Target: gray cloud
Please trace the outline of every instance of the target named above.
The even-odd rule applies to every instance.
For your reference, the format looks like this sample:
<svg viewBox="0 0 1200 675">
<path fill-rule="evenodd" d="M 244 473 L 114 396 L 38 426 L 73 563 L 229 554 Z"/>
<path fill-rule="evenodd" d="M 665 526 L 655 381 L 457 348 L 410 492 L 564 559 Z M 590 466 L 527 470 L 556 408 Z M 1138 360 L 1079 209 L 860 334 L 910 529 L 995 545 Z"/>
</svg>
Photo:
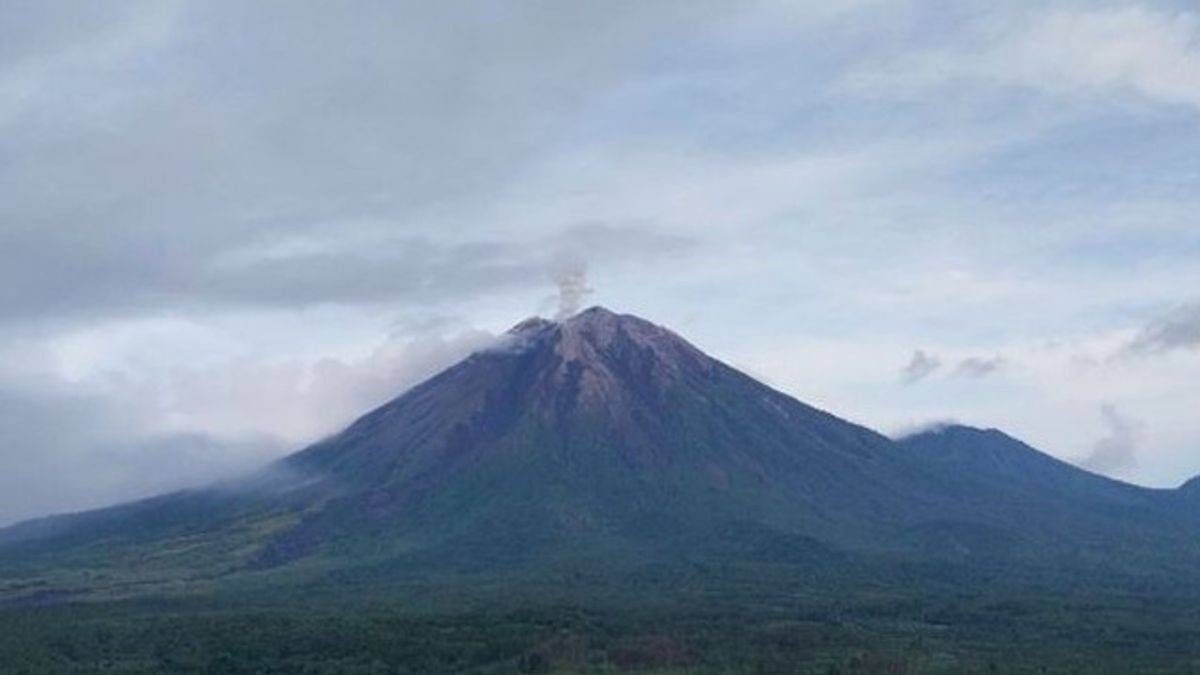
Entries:
<svg viewBox="0 0 1200 675">
<path fill-rule="evenodd" d="M 79 13 L 25 3 L 7 13 L 0 52 L 0 262 L 0 322 L 230 306 L 302 307 L 309 304 L 471 295 L 543 283 L 546 239 L 570 234 L 571 223 L 498 232 L 489 210 L 519 175 L 579 129 L 578 111 L 592 98 L 619 84 L 672 33 L 690 28 L 670 7 L 628 2 L 621 11 L 540 3 L 488 13 L 453 1 L 432 6 L 367 1 L 349 10 L 316 3 L 179 2 L 169 3 L 72 3 Z M 648 255 L 657 248 L 636 245 L 635 255 Z"/>
<path fill-rule="evenodd" d="M 493 343 L 491 334 L 470 330 L 454 334 L 390 338 L 359 360 L 327 359 L 270 363 L 239 361 L 169 373 L 150 381 L 111 375 L 75 382 L 42 372 L 10 373 L 0 380 L 0 524 L 41 514 L 88 508 L 236 476 L 330 432 L 473 351 Z"/>
<path fill-rule="evenodd" d="M 991 375 L 1002 369 L 1007 363 L 1003 357 L 998 356 L 988 358 L 978 357 L 968 357 L 958 363 L 953 372 L 953 376 L 974 379 L 980 379 Z"/>
<path fill-rule="evenodd" d="M 1140 330 L 1138 335 L 1123 347 L 1120 354 L 1129 356 L 1162 354 L 1173 351 L 1200 348 L 1200 302 L 1193 302 L 1178 307 L 1164 315 L 1153 320 Z"/>
<path fill-rule="evenodd" d="M 1137 467 L 1137 453 L 1144 428 L 1142 423 L 1128 417 L 1119 411 L 1115 405 L 1106 404 L 1101 406 L 1100 410 L 1107 431 L 1106 435 L 1096 442 L 1089 455 L 1080 462 L 1081 466 L 1092 471 L 1108 475 L 1118 475 Z"/>
<path fill-rule="evenodd" d="M 904 385 L 910 385 L 920 381 L 931 375 L 941 367 L 942 361 L 937 356 L 928 354 L 922 350 L 918 349 L 913 354 L 908 364 L 901 369 L 900 380 Z"/>
<path fill-rule="evenodd" d="M 131 391 L 126 400 L 54 381 L 0 387 L 0 524 L 51 512 L 78 510 L 222 477 L 230 470 L 246 469 L 264 456 L 264 445 L 249 439 L 221 443 L 204 434 L 158 434 L 147 427 L 146 418 L 156 410 L 152 405 L 143 414 L 137 404 L 149 402 Z"/>
<path fill-rule="evenodd" d="M 92 258 L 91 251 L 64 253 L 64 259 L 52 265 L 44 262 L 43 241 L 22 247 L 29 255 L 0 270 L 0 322 L 64 316 L 85 318 L 121 314 L 241 307 L 301 308 L 320 304 L 431 300 L 466 297 L 545 285 L 544 270 L 560 265 L 556 252 L 567 246 L 587 247 L 591 259 L 601 264 L 620 265 L 678 253 L 693 245 L 692 239 L 648 227 L 584 224 L 567 227 L 553 234 L 520 242 L 485 239 L 451 245 L 426 237 L 400 236 L 376 232 L 361 245 L 338 247 L 336 238 L 277 242 L 275 246 L 246 246 L 205 258 L 199 255 L 138 259 L 135 245 L 104 263 Z"/>
<path fill-rule="evenodd" d="M 947 377 L 974 379 L 981 379 L 992 375 L 1004 368 L 1007 364 L 1007 360 L 998 355 L 993 357 L 969 357 L 961 359 L 949 372 Z M 913 354 L 908 364 L 901 369 L 900 380 L 904 385 L 911 385 L 926 379 L 942 368 L 944 364 L 942 359 L 938 356 L 918 349 Z"/>
</svg>

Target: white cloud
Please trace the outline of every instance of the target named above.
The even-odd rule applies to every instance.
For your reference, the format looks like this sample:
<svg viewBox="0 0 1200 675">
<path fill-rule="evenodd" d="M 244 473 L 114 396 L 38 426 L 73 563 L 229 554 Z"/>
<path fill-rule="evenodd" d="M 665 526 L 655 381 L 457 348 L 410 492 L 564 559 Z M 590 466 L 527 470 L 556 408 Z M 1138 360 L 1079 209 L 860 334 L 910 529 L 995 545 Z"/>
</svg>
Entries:
<svg viewBox="0 0 1200 675">
<path fill-rule="evenodd" d="M 1134 94 L 1159 103 L 1186 105 L 1200 110 L 1200 14 L 1193 12 L 1169 12 L 1138 6 L 1099 8 L 1054 8 L 1014 14 L 988 13 L 966 28 L 952 46 L 938 46 L 848 73 L 843 83 L 859 92 L 916 93 L 927 88 L 958 86 L 965 82 L 1024 86 L 1059 96 Z"/>
<path fill-rule="evenodd" d="M 273 362 L 250 359 L 230 362 L 202 369 L 180 369 L 169 372 L 159 384 L 167 402 L 161 416 L 151 423 L 170 433 L 205 432 L 224 438 L 268 435 L 294 447 L 337 430 L 357 416 L 382 403 L 469 354 L 492 343 L 493 335 L 482 331 L 470 330 L 448 336 L 432 335 L 389 339 L 359 359 L 322 358 L 312 362 L 293 360 Z"/>
<path fill-rule="evenodd" d="M 1156 101 L 1188 105 L 1200 110 L 1200 14 L 1159 12 L 1137 6 L 1107 9 L 1051 11 L 1037 18 L 1025 31 L 1002 42 L 988 58 L 994 75 L 1055 92 L 1071 93 L 1126 89 Z"/>
</svg>

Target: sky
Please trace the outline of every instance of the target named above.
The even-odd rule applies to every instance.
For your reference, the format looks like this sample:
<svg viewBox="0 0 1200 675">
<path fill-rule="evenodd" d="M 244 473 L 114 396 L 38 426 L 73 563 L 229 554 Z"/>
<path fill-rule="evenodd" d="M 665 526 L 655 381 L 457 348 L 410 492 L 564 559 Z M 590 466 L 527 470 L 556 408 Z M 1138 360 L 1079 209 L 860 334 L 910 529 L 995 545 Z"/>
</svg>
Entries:
<svg viewBox="0 0 1200 675">
<path fill-rule="evenodd" d="M 0 498 L 0 523 L 105 504 L 237 475 L 301 447 L 457 360 L 530 314 L 554 315 L 559 284 L 584 300 L 667 325 L 715 356 L 807 402 L 894 436 L 948 421 L 1000 428 L 1062 459 L 1138 484 L 1170 488 L 1200 472 L 1200 10 L 1194 2 L 831 0 L 827 2 L 360 2 L 180 0 L 0 0 Z"/>
</svg>

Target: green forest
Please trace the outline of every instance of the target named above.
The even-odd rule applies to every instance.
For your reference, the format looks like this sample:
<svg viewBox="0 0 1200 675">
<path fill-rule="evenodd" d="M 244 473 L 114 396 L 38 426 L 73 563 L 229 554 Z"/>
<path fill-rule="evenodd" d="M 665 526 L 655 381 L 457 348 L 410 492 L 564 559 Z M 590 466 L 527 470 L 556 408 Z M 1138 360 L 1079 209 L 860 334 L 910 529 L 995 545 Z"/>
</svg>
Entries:
<svg viewBox="0 0 1200 675">
<path fill-rule="evenodd" d="M 347 673 L 787 673 L 824 675 L 954 673 L 1200 673 L 1200 606 L 1185 599 L 1149 601 L 1112 594 L 1082 595 L 860 594 L 851 600 L 833 597 L 756 600 L 751 597 L 646 594 L 631 606 L 629 597 L 505 601 L 502 593 L 437 600 L 441 607 L 412 606 L 403 595 L 346 596 L 323 590 L 300 602 L 220 598 L 13 606 L 0 610 L 0 673 L 78 673 L 342 674 Z"/>
</svg>

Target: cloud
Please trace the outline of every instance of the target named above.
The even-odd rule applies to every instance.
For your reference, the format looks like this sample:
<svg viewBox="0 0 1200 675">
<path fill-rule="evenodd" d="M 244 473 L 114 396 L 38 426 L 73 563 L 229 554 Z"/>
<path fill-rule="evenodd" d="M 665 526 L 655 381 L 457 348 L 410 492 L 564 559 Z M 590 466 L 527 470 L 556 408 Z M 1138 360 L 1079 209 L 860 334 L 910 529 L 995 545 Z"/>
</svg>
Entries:
<svg viewBox="0 0 1200 675">
<path fill-rule="evenodd" d="M 1051 10 L 1036 18 L 1026 30 L 1001 44 L 993 56 L 995 75 L 1051 91 L 1068 93 L 1128 90 L 1150 99 L 1190 106 L 1200 111 L 1200 14 L 1192 12 L 1167 13 L 1137 6 L 1079 10 Z"/>
<path fill-rule="evenodd" d="M 0 524 L 45 513 L 84 509 L 239 475 L 331 432 L 466 355 L 493 343 L 494 337 L 482 331 L 470 330 L 448 335 L 435 334 L 390 338 L 360 358 L 278 362 L 232 361 L 199 368 L 170 371 L 151 379 L 101 373 L 80 381 L 67 381 L 49 369 L 6 372 L 0 380 Z"/>
<path fill-rule="evenodd" d="M 1121 7 L 1053 7 L 1027 11 L 1014 8 L 1013 12 L 980 12 L 956 32 L 960 40 L 852 72 L 845 81 L 852 90 L 913 94 L 932 87 L 952 87 L 968 83 L 1027 87 L 1054 96 L 1119 96 L 1131 93 L 1153 102 L 1186 106 L 1200 111 L 1200 14 L 1193 11 L 1169 11 L 1134 5 Z"/>
<path fill-rule="evenodd" d="M 1200 302 L 1193 302 L 1176 308 L 1164 315 L 1155 319 L 1142 328 L 1136 336 L 1122 347 L 1117 356 L 1157 355 L 1179 350 L 1191 350 L 1200 348 Z"/>
<path fill-rule="evenodd" d="M 493 344 L 495 337 L 484 331 L 468 330 L 446 336 L 438 334 L 390 338 L 360 359 L 321 358 L 311 362 L 292 360 L 281 362 L 235 361 L 208 368 L 170 372 L 163 384 L 170 406 L 159 418 L 173 430 L 204 430 L 225 437 L 240 437 L 266 433 L 294 446 L 331 432 L 473 352 Z"/>
<path fill-rule="evenodd" d="M 502 227 L 492 214 L 508 187 L 569 135 L 587 101 L 617 87 L 662 38 L 692 26 L 669 9 L 630 4 L 622 12 L 541 5 L 480 14 L 454 2 L 424 8 L 369 0 L 352 10 L 304 2 L 281 8 L 232 2 L 173 2 L 159 13 L 139 4 L 119 11 L 78 3 L 78 10 L 15 9 L 0 35 L 0 109 L 0 157 L 0 224 L 0 322 L 87 320 L 105 316 L 240 308 L 302 308 L 321 303 L 361 303 L 471 297 L 539 286 L 554 238 L 569 236 L 585 215 L 543 226 Z M 644 260 L 661 248 L 636 245 L 631 254 Z M 588 259 L 597 267 L 614 259 L 602 251 Z M 654 229 L 653 224 L 616 233 L 618 238 Z"/>
<path fill-rule="evenodd" d="M 901 371 L 900 377 L 902 384 L 907 385 L 914 384 L 928 377 L 940 368 L 942 364 L 941 360 L 936 356 L 930 355 L 919 349 L 914 352 L 910 361 Z"/>
<path fill-rule="evenodd" d="M 1079 463 L 1082 467 L 1095 472 L 1108 475 L 1119 475 L 1127 472 L 1138 465 L 1137 453 L 1144 430 L 1143 424 L 1124 415 L 1112 404 L 1101 405 L 1100 411 L 1107 429 L 1107 434 L 1093 445 L 1092 452 Z"/>
<path fill-rule="evenodd" d="M 980 379 L 996 373 L 1006 365 L 1007 361 L 1002 356 L 995 356 L 990 358 L 976 357 L 969 357 L 961 360 L 953 370 L 953 376 L 974 379 Z"/>
<path fill-rule="evenodd" d="M 182 435 L 156 433 L 150 421 L 156 409 L 153 399 L 131 389 L 123 400 L 107 391 L 76 386 L 62 381 L 49 380 L 0 386 L 0 524 L 51 512 L 78 510 L 225 477 L 229 471 L 247 470 L 257 461 L 264 461 L 274 450 L 267 439 L 240 439 L 234 442 L 218 441 L 202 433 Z"/>
<path fill-rule="evenodd" d="M 1007 364 L 1007 360 L 999 355 L 989 358 L 973 356 L 961 359 L 946 376 L 955 378 L 981 379 L 992 375 L 1004 368 Z M 943 362 L 941 357 L 918 349 L 913 354 L 909 362 L 901 371 L 900 381 L 906 385 L 914 384 L 931 376 L 942 368 Z"/>
<path fill-rule="evenodd" d="M 960 425 L 961 422 L 953 418 L 942 418 L 918 422 L 910 422 L 900 425 L 887 435 L 894 440 L 902 440 L 911 437 L 926 434 L 937 433 L 949 428 Z"/>
<path fill-rule="evenodd" d="M 589 223 L 567 226 L 554 233 L 518 241 L 483 238 L 452 244 L 426 236 L 407 236 L 387 226 L 352 228 L 338 235 L 282 236 L 242 245 L 206 257 L 202 251 L 180 251 L 148 256 L 139 244 L 113 233 L 89 248 L 64 248 L 55 266 L 48 267 L 38 262 L 56 249 L 54 232 L 0 232 L 0 240 L 30 255 L 21 257 L 8 248 L 12 264 L 0 267 L 0 322 L 64 317 L 87 318 L 99 315 L 156 313 L 164 310 L 201 312 L 232 308 L 269 308 L 298 309 L 325 304 L 353 304 L 472 297 L 523 288 L 532 290 L 545 284 L 544 270 L 560 264 L 557 251 L 570 247 L 586 247 L 591 260 L 614 267 L 669 256 L 687 249 L 695 239 L 654 228 Z"/>
</svg>

